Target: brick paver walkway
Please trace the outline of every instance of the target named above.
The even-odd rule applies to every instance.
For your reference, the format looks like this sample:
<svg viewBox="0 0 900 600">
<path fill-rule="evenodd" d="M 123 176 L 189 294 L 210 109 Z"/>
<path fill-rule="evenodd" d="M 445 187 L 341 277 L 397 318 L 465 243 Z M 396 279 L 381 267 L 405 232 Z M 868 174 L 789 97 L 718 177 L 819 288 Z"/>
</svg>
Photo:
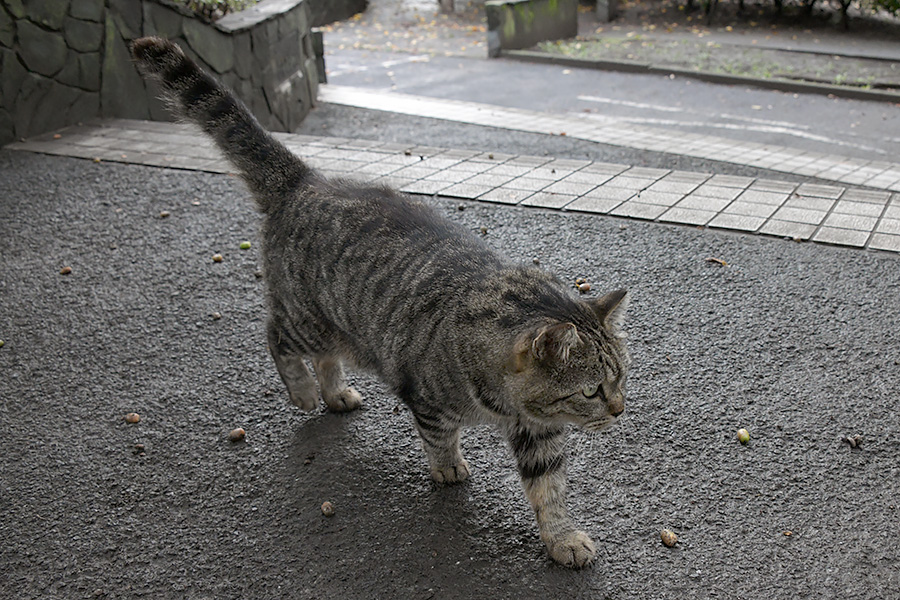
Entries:
<svg viewBox="0 0 900 600">
<path fill-rule="evenodd" d="M 888 189 L 863 189 L 846 185 L 817 185 L 748 177 L 647 168 L 582 160 L 570 160 L 386 143 L 362 140 L 276 134 L 289 148 L 327 175 L 353 177 L 372 182 L 385 182 L 407 193 L 434 195 L 494 203 L 603 214 L 647 220 L 717 228 L 900 253 L 900 194 Z M 232 170 L 212 144 L 191 125 L 122 120 L 104 120 L 11 144 L 6 148 L 98 160 L 223 173 Z"/>
</svg>

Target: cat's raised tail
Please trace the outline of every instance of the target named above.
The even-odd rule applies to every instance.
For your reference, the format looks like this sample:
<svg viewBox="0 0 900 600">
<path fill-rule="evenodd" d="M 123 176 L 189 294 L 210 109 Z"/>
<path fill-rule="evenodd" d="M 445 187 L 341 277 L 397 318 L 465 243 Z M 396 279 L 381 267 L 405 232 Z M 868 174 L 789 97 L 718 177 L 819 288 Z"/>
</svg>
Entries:
<svg viewBox="0 0 900 600">
<path fill-rule="evenodd" d="M 143 37 L 132 42 L 131 51 L 140 72 L 146 77 L 158 81 L 171 108 L 178 117 L 198 124 L 216 143 L 249 186 L 263 211 L 273 210 L 282 198 L 292 194 L 313 171 L 262 127 L 242 102 L 217 80 L 205 72 L 172 41 L 156 37 Z"/>
</svg>

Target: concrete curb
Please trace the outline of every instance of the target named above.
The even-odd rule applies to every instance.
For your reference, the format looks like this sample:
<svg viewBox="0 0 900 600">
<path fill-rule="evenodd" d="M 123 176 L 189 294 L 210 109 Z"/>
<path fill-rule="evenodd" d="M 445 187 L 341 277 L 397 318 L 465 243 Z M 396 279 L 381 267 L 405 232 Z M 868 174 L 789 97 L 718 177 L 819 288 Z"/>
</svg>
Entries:
<svg viewBox="0 0 900 600">
<path fill-rule="evenodd" d="M 659 75 L 675 75 L 718 84 L 751 86 L 791 93 L 807 93 L 833 96 L 859 100 L 900 103 L 900 93 L 878 90 L 869 90 L 838 85 L 780 79 L 767 79 L 690 70 L 674 67 L 659 66 L 644 62 L 623 60 L 590 60 L 551 55 L 546 53 L 524 50 L 508 50 L 502 52 L 501 58 L 579 68 Z"/>
</svg>

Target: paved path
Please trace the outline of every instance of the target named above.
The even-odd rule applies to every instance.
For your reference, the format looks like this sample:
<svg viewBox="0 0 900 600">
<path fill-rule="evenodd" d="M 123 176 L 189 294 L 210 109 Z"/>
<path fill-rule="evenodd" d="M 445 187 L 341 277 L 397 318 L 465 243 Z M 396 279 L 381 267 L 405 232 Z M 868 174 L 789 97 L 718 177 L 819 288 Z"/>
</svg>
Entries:
<svg viewBox="0 0 900 600">
<path fill-rule="evenodd" d="M 849 184 L 900 192 L 900 164 L 863 158 L 854 158 L 771 144 L 734 140 L 722 137 L 632 124 L 620 118 L 593 115 L 589 121 L 582 115 L 575 116 L 545 113 L 501 106 L 402 94 L 396 92 L 325 85 L 319 95 L 324 101 L 362 108 L 395 112 L 410 115 L 444 119 L 465 123 L 555 135 L 563 135 L 596 142 L 645 150 L 703 158 Z"/>
<path fill-rule="evenodd" d="M 640 167 L 621 164 L 496 153 L 487 148 L 482 152 L 348 139 L 276 134 L 288 147 L 328 175 L 351 176 L 390 184 L 406 192 L 503 204 L 604 214 L 629 218 L 716 228 L 900 253 L 900 192 L 900 168 L 893 164 L 866 180 L 868 188 L 791 182 L 769 179 Z M 7 148 L 89 159 L 225 173 L 229 168 L 215 149 L 188 125 L 121 120 L 105 120 L 12 144 Z M 349 96 L 371 100 L 369 108 L 388 101 L 393 110 L 442 118 L 457 118 L 466 122 L 521 128 L 527 122 L 528 131 L 561 133 L 567 124 L 566 117 L 523 118 L 522 111 L 452 102 L 329 88 L 323 98 L 334 101 Z M 634 126 L 627 132 L 598 126 L 573 130 L 572 136 L 612 143 L 642 144 L 643 148 L 666 152 L 677 140 L 648 133 L 636 139 Z M 718 145 L 684 134 L 680 136 L 682 150 L 705 147 L 706 156 L 720 160 L 743 158 L 749 164 L 765 165 L 785 149 L 758 148 L 752 153 Z M 820 179 L 839 168 L 836 157 L 797 152 L 793 174 L 816 174 Z"/>
</svg>

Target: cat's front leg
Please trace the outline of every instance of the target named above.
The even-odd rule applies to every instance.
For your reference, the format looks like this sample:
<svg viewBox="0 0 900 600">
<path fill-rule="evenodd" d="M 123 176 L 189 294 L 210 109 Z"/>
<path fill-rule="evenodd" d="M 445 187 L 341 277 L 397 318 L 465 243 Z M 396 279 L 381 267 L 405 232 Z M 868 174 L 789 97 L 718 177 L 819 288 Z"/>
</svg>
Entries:
<svg viewBox="0 0 900 600">
<path fill-rule="evenodd" d="M 597 553 L 594 543 L 585 532 L 577 530 L 569 515 L 565 505 L 566 490 L 565 449 L 565 433 L 563 429 L 535 429 L 518 424 L 508 430 L 508 439 L 516 458 L 525 493 L 535 512 L 541 538 L 545 543 L 552 559 L 568 567 L 580 568 L 593 564 Z"/>
</svg>

